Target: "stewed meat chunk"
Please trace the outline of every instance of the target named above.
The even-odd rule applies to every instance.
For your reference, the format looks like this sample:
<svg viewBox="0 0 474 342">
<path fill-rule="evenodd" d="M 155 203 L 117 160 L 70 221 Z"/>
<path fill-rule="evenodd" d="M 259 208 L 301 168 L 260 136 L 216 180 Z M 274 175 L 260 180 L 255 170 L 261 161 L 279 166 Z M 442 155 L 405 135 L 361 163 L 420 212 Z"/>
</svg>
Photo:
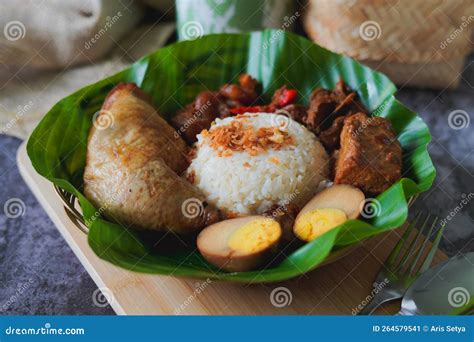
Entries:
<svg viewBox="0 0 474 342">
<path fill-rule="evenodd" d="M 247 106 L 253 104 L 257 100 L 259 95 L 257 91 L 258 82 L 249 75 L 247 74 L 242 74 L 239 78 L 238 84 L 226 84 L 221 87 L 219 91 L 219 95 L 225 99 L 230 107 Z"/>
<path fill-rule="evenodd" d="M 304 125 L 304 121 L 306 116 L 306 110 L 307 110 L 306 106 L 299 104 L 289 104 L 276 111 L 277 114 L 282 114 L 287 115 L 293 119 L 294 120 Z"/>
<path fill-rule="evenodd" d="M 322 131 L 329 128 L 337 117 L 342 116 L 349 116 L 359 112 L 366 113 L 366 109 L 357 100 L 357 94 L 349 89 L 341 79 L 337 84 L 335 89 L 331 90 L 322 88 L 316 88 L 313 92 L 310 99 L 310 104 L 307 112 L 307 116 L 305 122 L 309 128 L 313 130 L 317 134 Z"/>
<path fill-rule="evenodd" d="M 199 94 L 193 102 L 177 112 L 177 113 L 171 120 L 171 125 L 175 128 L 177 133 L 189 144 L 193 143 L 197 140 L 196 136 L 204 129 L 209 128 L 215 119 L 220 116 L 221 111 L 225 111 L 227 108 L 222 104 L 220 99 L 216 95 L 215 93 L 208 91 L 204 91 Z"/>
<path fill-rule="evenodd" d="M 193 102 L 177 112 L 175 116 L 171 119 L 171 125 L 175 128 L 177 133 L 189 144 L 193 143 L 197 140 L 197 136 L 201 131 L 210 127 L 212 122 L 217 118 L 224 118 L 232 115 L 231 109 L 237 107 L 250 104 L 257 100 L 258 96 L 257 90 L 259 82 L 247 74 L 240 75 L 238 84 L 226 84 L 221 87 L 219 91 L 206 91 L 199 93 Z"/>
<path fill-rule="evenodd" d="M 337 117 L 329 128 L 325 130 L 320 133 L 319 138 L 322 143 L 327 151 L 331 152 L 339 148 L 340 142 L 340 134 L 342 130 L 344 123 L 346 117 Z"/>
<path fill-rule="evenodd" d="M 380 117 L 369 117 L 363 113 L 358 113 L 345 119 L 343 128 L 341 134 L 341 147 L 339 151 L 335 167 L 335 184 L 349 184 L 361 189 L 367 196 L 377 195 L 385 190 L 401 177 L 402 161 L 402 151 L 401 146 L 391 125 L 388 120 Z"/>
</svg>

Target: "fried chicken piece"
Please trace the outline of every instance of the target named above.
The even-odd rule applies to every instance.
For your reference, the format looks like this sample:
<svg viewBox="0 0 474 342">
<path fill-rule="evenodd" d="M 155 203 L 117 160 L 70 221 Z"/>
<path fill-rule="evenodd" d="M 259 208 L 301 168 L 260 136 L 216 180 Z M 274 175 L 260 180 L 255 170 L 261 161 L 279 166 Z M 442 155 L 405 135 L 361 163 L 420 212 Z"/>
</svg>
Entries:
<svg viewBox="0 0 474 342">
<path fill-rule="evenodd" d="M 401 177 L 402 159 L 402 151 L 401 146 L 389 121 L 380 117 L 369 117 L 363 113 L 358 113 L 345 119 L 344 125 L 341 134 L 341 147 L 339 151 L 335 167 L 335 184 L 349 184 L 361 189 L 367 196 L 374 196 L 384 191 Z"/>
<path fill-rule="evenodd" d="M 103 128 L 92 124 L 89 133 L 84 174 L 84 194 L 100 211 L 99 213 L 125 226 L 141 230 L 166 231 L 181 234 L 196 232 L 219 219 L 219 211 L 207 202 L 203 192 L 179 176 L 188 166 L 186 155 L 188 149 L 185 142 L 180 137 L 175 135 L 173 128 L 159 115 L 144 92 L 134 83 L 122 83 L 113 88 L 108 95 L 96 120 L 100 123 L 108 117 L 113 117 L 113 125 Z M 200 209 L 198 215 L 186 215 L 183 211 L 183 203 L 188 203 L 191 198 Z"/>
</svg>

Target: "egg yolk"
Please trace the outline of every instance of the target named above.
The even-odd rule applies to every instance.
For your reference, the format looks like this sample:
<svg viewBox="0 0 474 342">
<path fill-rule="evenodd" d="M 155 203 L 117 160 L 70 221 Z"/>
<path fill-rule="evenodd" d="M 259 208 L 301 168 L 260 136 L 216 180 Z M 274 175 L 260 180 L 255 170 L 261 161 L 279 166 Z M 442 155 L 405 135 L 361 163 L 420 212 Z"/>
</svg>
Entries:
<svg viewBox="0 0 474 342">
<path fill-rule="evenodd" d="M 293 229 L 295 234 L 301 239 L 305 241 L 311 241 L 329 231 L 347 220 L 345 212 L 339 209 L 327 208 L 315 209 L 304 214 L 297 218 Z"/>
<path fill-rule="evenodd" d="M 245 224 L 234 232 L 230 237 L 228 241 L 228 246 L 235 251 L 247 254 L 259 252 L 274 244 L 280 237 L 282 233 L 279 223 L 272 219 L 268 218 L 269 219 L 260 219 L 249 222 Z"/>
</svg>

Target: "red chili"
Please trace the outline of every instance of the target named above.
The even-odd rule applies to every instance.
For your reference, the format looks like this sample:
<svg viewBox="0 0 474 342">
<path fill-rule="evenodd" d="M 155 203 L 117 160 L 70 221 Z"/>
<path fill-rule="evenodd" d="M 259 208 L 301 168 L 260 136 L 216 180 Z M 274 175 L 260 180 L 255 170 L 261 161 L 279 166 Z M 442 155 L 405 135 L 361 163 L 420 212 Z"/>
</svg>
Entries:
<svg viewBox="0 0 474 342">
<path fill-rule="evenodd" d="M 252 113 L 261 112 L 263 108 L 262 106 L 241 106 L 243 107 L 231 108 L 230 111 L 233 114 L 237 114 Z"/>
<path fill-rule="evenodd" d="M 297 91 L 294 89 L 285 89 L 281 95 L 281 96 L 279 100 L 279 106 L 283 107 L 291 103 L 296 99 L 297 95 Z"/>
</svg>

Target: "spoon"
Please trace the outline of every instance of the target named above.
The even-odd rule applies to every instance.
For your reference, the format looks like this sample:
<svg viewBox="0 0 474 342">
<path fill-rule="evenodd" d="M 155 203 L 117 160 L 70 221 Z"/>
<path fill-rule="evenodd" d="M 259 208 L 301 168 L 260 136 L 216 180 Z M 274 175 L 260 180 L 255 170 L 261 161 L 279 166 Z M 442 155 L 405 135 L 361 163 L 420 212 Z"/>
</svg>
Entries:
<svg viewBox="0 0 474 342">
<path fill-rule="evenodd" d="M 471 314 L 474 310 L 474 251 L 463 255 L 458 255 L 424 272 L 412 285 L 405 294 L 402 301 L 400 315 L 462 315 Z"/>
</svg>

